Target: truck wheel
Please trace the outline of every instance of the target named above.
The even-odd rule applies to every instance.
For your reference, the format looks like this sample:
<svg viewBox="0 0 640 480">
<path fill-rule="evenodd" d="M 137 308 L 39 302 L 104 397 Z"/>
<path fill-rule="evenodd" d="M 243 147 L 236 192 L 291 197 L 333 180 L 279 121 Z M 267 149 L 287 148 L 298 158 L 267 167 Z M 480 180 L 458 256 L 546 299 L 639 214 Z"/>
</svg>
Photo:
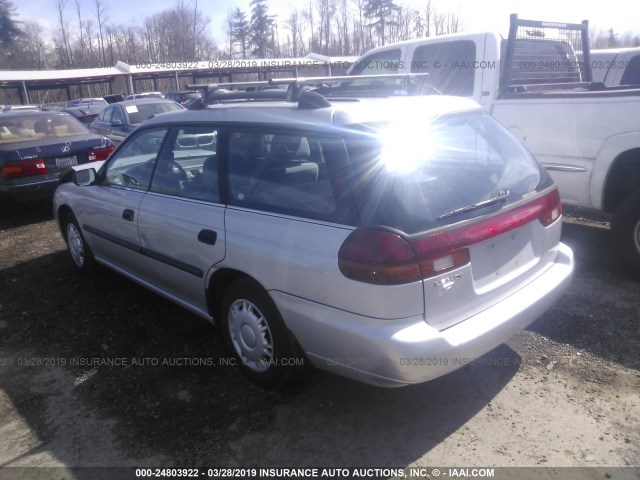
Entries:
<svg viewBox="0 0 640 480">
<path fill-rule="evenodd" d="M 268 294 L 261 286 L 251 279 L 243 279 L 232 283 L 225 293 L 222 306 L 222 325 L 226 341 L 236 361 L 244 374 L 261 385 L 271 388 L 281 386 L 298 377 L 302 371 L 304 362 L 290 333 L 286 327 L 276 306 Z"/>
<path fill-rule="evenodd" d="M 640 190 L 637 190 L 626 198 L 616 211 L 613 219 L 611 231 L 614 236 L 614 241 L 618 248 L 618 253 L 622 268 L 629 274 L 636 279 L 640 279 Z"/>
</svg>

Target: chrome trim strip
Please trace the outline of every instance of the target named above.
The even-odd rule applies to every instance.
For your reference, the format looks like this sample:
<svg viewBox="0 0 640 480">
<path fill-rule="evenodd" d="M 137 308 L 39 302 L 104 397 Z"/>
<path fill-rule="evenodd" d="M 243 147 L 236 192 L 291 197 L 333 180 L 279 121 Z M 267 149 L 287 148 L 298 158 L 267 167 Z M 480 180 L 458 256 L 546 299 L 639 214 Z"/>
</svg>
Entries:
<svg viewBox="0 0 640 480">
<path fill-rule="evenodd" d="M 568 165 L 558 164 L 551 164 L 543 163 L 543 165 L 547 170 L 556 171 L 568 172 L 575 173 L 579 173 L 586 172 L 587 168 Z"/>
<path fill-rule="evenodd" d="M 140 246 L 136 244 L 120 238 L 109 233 L 95 228 L 89 225 L 83 225 L 83 229 L 106 240 L 141 254 L 155 260 L 193 275 L 199 278 L 203 278 L 204 272 L 199 268 L 165 255 Z"/>
</svg>

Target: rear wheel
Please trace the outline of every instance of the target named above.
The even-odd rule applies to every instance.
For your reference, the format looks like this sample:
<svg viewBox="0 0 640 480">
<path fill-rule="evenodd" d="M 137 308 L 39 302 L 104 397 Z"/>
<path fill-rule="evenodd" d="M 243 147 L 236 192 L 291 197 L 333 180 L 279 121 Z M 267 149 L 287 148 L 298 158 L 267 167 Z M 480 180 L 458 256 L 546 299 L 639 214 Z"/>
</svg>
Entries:
<svg viewBox="0 0 640 480">
<path fill-rule="evenodd" d="M 303 360 L 292 337 L 275 305 L 265 290 L 253 280 L 243 279 L 235 282 L 227 289 L 223 301 L 222 324 L 227 344 L 244 374 L 261 385 L 268 387 L 276 387 L 284 384 L 299 376 L 303 369 Z"/>
<path fill-rule="evenodd" d="M 94 267 L 95 264 L 93 254 L 90 248 L 86 243 L 76 219 L 72 213 L 67 213 L 64 218 L 63 225 L 65 236 L 65 240 L 67 244 L 68 250 L 73 261 L 78 268 L 83 271 L 87 271 Z"/>
<path fill-rule="evenodd" d="M 637 190 L 626 198 L 616 211 L 612 223 L 612 233 L 617 246 L 618 253 L 623 269 L 636 279 L 640 279 L 640 190 Z"/>
</svg>

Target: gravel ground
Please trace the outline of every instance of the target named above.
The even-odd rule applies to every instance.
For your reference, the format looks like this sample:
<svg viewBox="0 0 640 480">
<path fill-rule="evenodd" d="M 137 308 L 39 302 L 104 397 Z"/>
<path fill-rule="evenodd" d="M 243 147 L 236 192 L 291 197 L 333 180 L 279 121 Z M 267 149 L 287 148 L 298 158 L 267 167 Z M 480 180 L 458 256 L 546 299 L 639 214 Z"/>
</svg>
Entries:
<svg viewBox="0 0 640 480">
<path fill-rule="evenodd" d="M 320 372 L 282 392 L 265 391 L 245 379 L 235 368 L 219 365 L 227 358 L 220 333 L 204 321 L 108 270 L 84 277 L 74 270 L 46 203 L 16 210 L 3 207 L 0 213 L 0 478 L 47 478 L 52 472 L 40 469 L 12 470 L 7 467 L 86 466 L 212 467 L 309 466 L 343 467 L 364 466 L 406 467 L 415 466 L 640 467 L 640 285 L 618 272 L 609 245 L 608 218 L 573 210 L 566 217 L 562 240 L 574 249 L 577 268 L 573 286 L 554 307 L 527 329 L 477 362 L 431 383 L 394 390 L 378 389 Z M 75 472 L 64 478 L 92 478 Z M 639 478 L 639 470 L 631 468 L 632 478 Z"/>
</svg>

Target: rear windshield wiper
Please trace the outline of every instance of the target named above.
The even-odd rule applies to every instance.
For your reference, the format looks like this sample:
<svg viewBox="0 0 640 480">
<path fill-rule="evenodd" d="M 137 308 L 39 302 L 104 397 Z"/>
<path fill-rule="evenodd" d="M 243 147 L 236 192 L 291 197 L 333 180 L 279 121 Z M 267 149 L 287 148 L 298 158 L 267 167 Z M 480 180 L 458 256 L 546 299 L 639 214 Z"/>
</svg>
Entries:
<svg viewBox="0 0 640 480">
<path fill-rule="evenodd" d="M 510 194 L 509 190 L 499 191 L 498 195 L 492 198 L 453 210 L 438 217 L 438 219 L 442 219 L 451 217 L 455 215 L 459 214 L 479 208 L 492 205 L 497 203 L 497 202 L 506 200 Z"/>
</svg>

